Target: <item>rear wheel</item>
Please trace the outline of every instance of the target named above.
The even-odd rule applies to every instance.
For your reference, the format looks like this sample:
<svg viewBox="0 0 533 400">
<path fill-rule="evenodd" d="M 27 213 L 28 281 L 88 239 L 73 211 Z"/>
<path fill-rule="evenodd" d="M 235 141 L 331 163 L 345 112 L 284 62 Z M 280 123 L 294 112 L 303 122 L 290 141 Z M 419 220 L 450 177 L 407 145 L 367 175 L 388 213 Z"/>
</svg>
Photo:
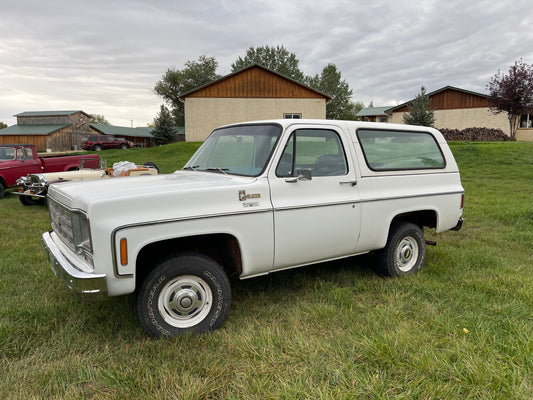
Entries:
<svg viewBox="0 0 533 400">
<path fill-rule="evenodd" d="M 96 145 L 95 147 L 94 145 L 94 150 L 96 151 L 100 151 L 102 150 L 102 146 L 100 145 Z"/>
<path fill-rule="evenodd" d="M 228 278 L 224 271 L 215 261 L 201 254 L 189 253 L 184 253 L 165 260 L 158 265 L 145 279 L 140 288 L 137 299 L 137 314 L 139 321 L 147 333 L 153 337 L 182 335 L 189 332 L 198 334 L 217 329 L 222 325 L 228 315 L 231 299 L 231 290 Z"/>
<path fill-rule="evenodd" d="M 419 271 L 425 259 L 425 241 L 422 229 L 413 223 L 403 222 L 392 226 L 388 238 L 386 247 L 379 251 L 377 255 L 377 270 L 385 276 L 396 277 L 413 274 Z"/>
<path fill-rule="evenodd" d="M 0 183 L 0 198 L 1 200 L 4 196 L 5 192 L 5 188 L 2 183 L 1 181 Z"/>
<path fill-rule="evenodd" d="M 128 149 L 128 146 L 125 144 L 121 144 L 120 149 Z"/>
</svg>

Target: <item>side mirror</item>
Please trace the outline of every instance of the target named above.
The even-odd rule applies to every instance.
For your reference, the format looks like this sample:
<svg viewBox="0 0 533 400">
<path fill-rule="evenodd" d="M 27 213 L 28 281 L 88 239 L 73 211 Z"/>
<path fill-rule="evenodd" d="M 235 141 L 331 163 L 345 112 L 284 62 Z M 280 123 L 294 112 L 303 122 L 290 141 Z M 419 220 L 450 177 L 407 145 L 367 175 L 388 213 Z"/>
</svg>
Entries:
<svg viewBox="0 0 533 400">
<path fill-rule="evenodd" d="M 298 175 L 297 177 L 287 178 L 285 181 L 289 183 L 295 183 L 299 181 L 308 181 L 312 180 L 312 176 L 311 171 L 310 169 L 298 169 L 296 171 Z"/>
</svg>

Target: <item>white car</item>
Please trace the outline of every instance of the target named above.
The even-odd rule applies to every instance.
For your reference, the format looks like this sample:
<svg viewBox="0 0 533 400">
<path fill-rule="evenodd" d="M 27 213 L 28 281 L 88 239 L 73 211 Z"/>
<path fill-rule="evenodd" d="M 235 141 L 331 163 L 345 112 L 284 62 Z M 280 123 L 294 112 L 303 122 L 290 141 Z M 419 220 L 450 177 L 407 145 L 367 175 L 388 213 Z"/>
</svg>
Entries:
<svg viewBox="0 0 533 400">
<path fill-rule="evenodd" d="M 227 273 L 235 272 L 243 279 L 281 270 L 375 251 L 378 272 L 390 276 L 410 275 L 418 271 L 424 263 L 426 244 L 422 227 L 434 228 L 436 232 L 461 229 L 464 193 L 457 165 L 443 136 L 435 129 L 417 126 L 330 120 L 271 120 L 236 124 L 215 129 L 183 169 L 172 174 L 120 180 L 105 180 L 52 185 L 48 193 L 52 230 L 42 235 L 54 271 L 73 292 L 87 299 L 100 300 L 107 297 L 137 292 L 137 315 L 142 326 L 150 336 L 170 336 L 188 332 L 201 333 L 220 327 L 228 315 L 232 295 Z"/>
<path fill-rule="evenodd" d="M 60 183 L 72 181 L 83 181 L 100 179 L 104 179 L 117 176 L 121 177 L 126 176 L 154 175 L 158 174 L 158 170 L 154 163 L 148 162 L 141 167 L 129 162 L 116 163 L 112 168 L 90 169 L 83 168 L 78 170 L 47 173 L 30 174 L 19 178 L 16 183 L 19 189 L 14 194 L 19 195 L 19 199 L 22 204 L 27 206 L 39 204 L 44 204 L 48 190 L 49 185 L 55 183 Z"/>
</svg>

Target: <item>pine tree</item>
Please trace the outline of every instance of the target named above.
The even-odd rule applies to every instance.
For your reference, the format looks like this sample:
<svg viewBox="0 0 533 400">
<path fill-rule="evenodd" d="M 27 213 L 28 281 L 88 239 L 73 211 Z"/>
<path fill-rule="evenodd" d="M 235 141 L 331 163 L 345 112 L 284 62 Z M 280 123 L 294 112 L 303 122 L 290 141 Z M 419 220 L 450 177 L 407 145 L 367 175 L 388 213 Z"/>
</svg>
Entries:
<svg viewBox="0 0 533 400">
<path fill-rule="evenodd" d="M 159 113 L 154 120 L 154 124 L 155 126 L 152 132 L 156 145 L 161 145 L 170 143 L 174 141 L 177 133 L 177 129 L 174 120 L 170 111 L 165 105 L 161 105 Z"/>
<path fill-rule="evenodd" d="M 422 85 L 420 93 L 416 96 L 414 100 L 407 105 L 408 109 L 408 113 L 404 114 L 403 121 L 405 124 L 426 126 L 433 127 L 435 122 L 434 110 L 429 108 L 430 104 L 430 98 L 426 93 L 426 89 Z"/>
</svg>

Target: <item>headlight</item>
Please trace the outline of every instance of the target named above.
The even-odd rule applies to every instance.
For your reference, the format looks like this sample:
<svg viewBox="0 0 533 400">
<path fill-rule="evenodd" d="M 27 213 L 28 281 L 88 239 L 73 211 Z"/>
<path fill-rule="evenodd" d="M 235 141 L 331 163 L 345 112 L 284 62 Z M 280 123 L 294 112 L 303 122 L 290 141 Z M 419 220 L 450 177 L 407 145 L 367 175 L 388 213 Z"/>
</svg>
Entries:
<svg viewBox="0 0 533 400">
<path fill-rule="evenodd" d="M 17 179 L 16 184 L 18 186 L 26 186 L 31 182 L 29 174 L 28 176 L 23 176 Z"/>
<path fill-rule="evenodd" d="M 93 265 L 92 246 L 89 221 L 85 214 L 77 212 L 72 214 L 72 223 L 73 237 L 75 249 L 76 253 L 83 257 L 87 262 Z"/>
</svg>

